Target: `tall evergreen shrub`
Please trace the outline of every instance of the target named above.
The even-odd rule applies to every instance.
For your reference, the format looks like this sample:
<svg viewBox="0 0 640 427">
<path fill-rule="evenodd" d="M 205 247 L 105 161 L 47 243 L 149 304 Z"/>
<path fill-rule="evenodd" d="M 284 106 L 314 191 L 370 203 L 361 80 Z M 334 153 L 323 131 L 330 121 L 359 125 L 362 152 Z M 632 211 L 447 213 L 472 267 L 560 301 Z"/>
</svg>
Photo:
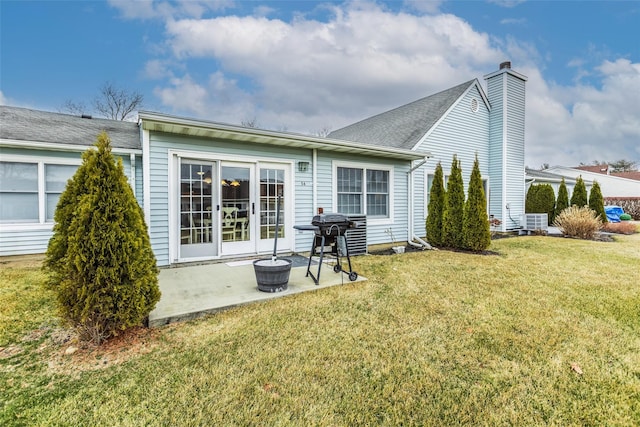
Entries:
<svg viewBox="0 0 640 427">
<path fill-rule="evenodd" d="M 454 154 L 451 169 L 451 173 L 447 184 L 445 210 L 443 217 L 443 244 L 448 247 L 455 248 L 462 248 L 464 244 L 464 237 L 462 231 L 464 216 L 464 206 L 465 200 L 464 187 L 460 165 L 456 155 Z"/>
<path fill-rule="evenodd" d="M 550 184 L 539 184 L 535 185 L 531 185 L 527 193 L 525 204 L 525 213 L 547 213 L 548 217 L 548 223 L 552 224 L 554 219 L 555 199 L 555 194 L 553 188 Z"/>
<path fill-rule="evenodd" d="M 569 206 L 569 200 L 568 193 L 564 177 L 563 177 L 560 184 L 554 213 L 554 221 L 557 216 L 565 209 Z M 554 223 L 552 221 L 550 224 Z"/>
<path fill-rule="evenodd" d="M 587 192 L 586 187 L 583 180 L 580 175 L 577 180 L 571 197 L 570 204 L 580 207 L 586 206 L 588 205 Z"/>
<path fill-rule="evenodd" d="M 600 220 L 604 223 L 608 222 L 604 208 L 604 201 L 600 187 L 597 181 L 594 181 L 589 195 L 589 200 L 588 204 L 590 208 L 594 211 L 600 216 Z"/>
<path fill-rule="evenodd" d="M 116 160 L 112 154 L 109 137 L 103 132 L 98 137 L 94 148 L 83 153 L 83 162 L 61 196 L 54 217 L 55 221 L 54 234 L 48 245 L 44 267 L 49 273 L 48 285 L 55 291 L 58 308 L 62 319 L 75 328 L 82 339 L 98 343 L 128 328 L 140 325 L 156 304 L 160 297 L 158 285 L 156 260 L 152 250 L 142 210 L 138 204 L 125 175 L 121 160 Z"/>
<path fill-rule="evenodd" d="M 491 243 L 491 238 L 490 225 L 488 219 L 486 200 L 482 182 L 478 159 L 476 155 L 471 175 L 467 193 L 467 199 L 465 204 L 463 225 L 464 247 L 471 250 L 480 251 L 487 249 Z"/>
<path fill-rule="evenodd" d="M 537 208 L 538 194 L 540 189 L 538 185 L 531 185 L 528 190 L 526 195 L 525 202 L 525 213 L 538 213 Z"/>
<path fill-rule="evenodd" d="M 443 242 L 443 216 L 445 208 L 445 193 L 442 167 L 439 161 L 435 169 L 434 178 L 430 190 L 428 208 L 428 212 L 426 222 L 427 241 L 434 246 L 442 246 Z"/>
</svg>

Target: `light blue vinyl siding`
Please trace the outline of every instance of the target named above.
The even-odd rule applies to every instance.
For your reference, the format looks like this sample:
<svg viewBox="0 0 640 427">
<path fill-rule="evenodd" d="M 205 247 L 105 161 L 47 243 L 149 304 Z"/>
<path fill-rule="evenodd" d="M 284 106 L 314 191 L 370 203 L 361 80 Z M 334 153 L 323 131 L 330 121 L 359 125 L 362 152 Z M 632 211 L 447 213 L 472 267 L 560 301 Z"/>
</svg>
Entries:
<svg viewBox="0 0 640 427">
<path fill-rule="evenodd" d="M 53 223 L 18 224 L 0 224 L 0 256 L 35 254 L 44 253 L 52 234 Z M 25 148 L 0 147 L 0 160 L 11 159 L 10 161 L 29 162 L 43 162 L 47 164 L 63 164 L 67 161 L 79 164 L 83 151 L 74 151 L 37 150 Z M 141 160 L 135 171 L 139 177 L 136 181 L 136 194 L 138 201 L 142 202 L 142 167 Z M 129 155 L 114 155 L 122 158 L 125 174 L 129 177 L 131 172 Z"/>
<path fill-rule="evenodd" d="M 507 75 L 507 82 L 508 93 L 507 102 L 507 138 L 508 142 L 507 146 L 506 179 L 506 191 L 507 201 L 510 205 L 510 214 L 512 218 L 519 220 L 520 215 L 524 213 L 524 209 L 525 167 L 524 162 L 525 90 L 524 82 L 511 75 Z"/>
<path fill-rule="evenodd" d="M 47 248 L 49 240 L 52 235 L 52 230 L 53 224 L 44 224 L 33 228 L 12 230 L 2 228 L 0 232 L 0 256 L 35 254 L 40 254 L 45 252 Z"/>
<path fill-rule="evenodd" d="M 443 170 L 445 176 L 449 176 L 454 153 L 460 161 L 465 189 L 466 192 L 474 161 L 477 154 L 483 179 L 488 178 L 490 169 L 489 156 L 489 110 L 476 86 L 473 86 L 460 100 L 446 116 L 422 142 L 416 149 L 420 152 L 431 152 L 433 156 L 419 169 L 420 173 L 415 172 L 414 180 L 415 196 L 415 209 L 414 224 L 415 234 L 422 236 L 426 235 L 425 224 L 427 213 L 426 187 L 424 187 L 425 173 L 434 174 L 437 163 L 441 162 Z M 477 101 L 478 111 L 473 112 L 471 106 L 473 98 Z"/>
<path fill-rule="evenodd" d="M 407 173 L 410 167 L 408 161 L 397 161 L 369 156 L 352 156 L 324 151 L 318 151 L 318 172 L 317 176 L 318 196 L 318 207 L 322 207 L 325 213 L 335 212 L 336 208 L 333 204 L 333 199 L 336 188 L 333 179 L 333 161 L 345 162 L 355 167 L 364 167 L 373 168 L 377 165 L 385 168 L 392 167 L 393 173 L 393 196 L 390 202 L 393 206 L 393 219 L 388 221 L 382 220 L 378 223 L 373 223 L 369 219 L 367 226 L 367 245 L 379 244 L 392 242 L 391 236 L 386 230 L 390 229 L 396 241 L 406 241 L 408 237 L 408 209 L 407 186 Z M 305 245 L 303 250 L 307 250 Z"/>
<path fill-rule="evenodd" d="M 504 215 L 503 197 L 504 193 L 503 188 L 504 181 L 503 176 L 503 106 L 503 86 L 502 79 L 497 76 L 487 81 L 489 98 L 492 108 L 490 118 L 490 136 L 489 142 L 490 160 L 491 198 L 489 209 L 489 213 L 493 215 L 505 223 L 507 219 Z"/>
<path fill-rule="evenodd" d="M 490 120 L 490 153 L 491 201 L 490 212 L 503 222 L 503 230 L 515 229 L 519 227 L 519 217 L 524 211 L 525 188 L 524 175 L 524 131 L 525 109 L 525 81 L 508 72 L 504 72 L 487 79 L 489 98 L 492 108 Z"/>
<path fill-rule="evenodd" d="M 169 176 L 168 153 L 170 149 L 198 153 L 217 154 L 226 157 L 236 155 L 245 158 L 267 161 L 294 161 L 292 173 L 295 186 L 294 194 L 295 212 L 294 224 L 309 224 L 313 215 L 312 187 L 312 151 L 304 149 L 295 149 L 257 144 L 206 139 L 154 132 L 150 132 L 150 222 L 149 227 L 152 246 L 159 265 L 163 266 L 172 263 L 169 259 L 169 202 L 168 185 Z M 294 249 L 299 250 L 307 250 L 311 243 L 303 233 L 295 233 Z M 299 161 L 310 162 L 307 172 L 298 172 L 297 167 Z"/>
</svg>

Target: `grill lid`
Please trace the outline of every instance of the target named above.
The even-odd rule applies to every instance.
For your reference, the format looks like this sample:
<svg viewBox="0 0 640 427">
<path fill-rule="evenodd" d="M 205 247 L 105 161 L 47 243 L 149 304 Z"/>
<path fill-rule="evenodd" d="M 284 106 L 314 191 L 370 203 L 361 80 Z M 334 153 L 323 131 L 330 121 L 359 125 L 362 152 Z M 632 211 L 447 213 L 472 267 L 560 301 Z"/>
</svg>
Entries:
<svg viewBox="0 0 640 427">
<path fill-rule="evenodd" d="M 325 227 L 333 225 L 337 225 L 345 227 L 349 227 L 350 221 L 346 215 L 338 213 L 329 213 L 325 214 L 315 215 L 312 220 L 312 225 L 320 227 Z"/>
</svg>

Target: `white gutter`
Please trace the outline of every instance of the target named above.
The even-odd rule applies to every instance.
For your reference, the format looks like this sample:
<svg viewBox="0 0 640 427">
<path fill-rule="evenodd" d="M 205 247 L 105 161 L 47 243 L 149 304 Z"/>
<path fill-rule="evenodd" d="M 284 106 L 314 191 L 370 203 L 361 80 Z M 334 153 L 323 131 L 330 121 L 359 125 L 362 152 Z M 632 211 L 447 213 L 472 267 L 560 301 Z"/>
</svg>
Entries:
<svg viewBox="0 0 640 427">
<path fill-rule="evenodd" d="M 83 152 L 93 147 L 93 145 L 77 145 L 73 144 L 57 143 L 33 141 L 27 141 L 11 139 L 6 139 L 2 138 L 0 141 L 0 146 L 10 148 L 25 148 L 42 150 L 59 151 Z M 142 150 L 138 149 L 132 149 L 112 147 L 112 152 L 118 154 L 142 154 Z"/>
<path fill-rule="evenodd" d="M 255 143 L 311 149 L 323 149 L 335 152 L 370 155 L 380 157 L 407 160 L 415 160 L 421 157 L 420 153 L 410 150 L 379 146 L 342 140 L 318 137 L 288 132 L 284 132 L 244 127 L 208 121 L 189 119 L 144 111 L 138 113 L 143 129 L 161 132 L 174 133 L 204 137 L 215 137 L 232 140 L 248 141 Z"/>
</svg>

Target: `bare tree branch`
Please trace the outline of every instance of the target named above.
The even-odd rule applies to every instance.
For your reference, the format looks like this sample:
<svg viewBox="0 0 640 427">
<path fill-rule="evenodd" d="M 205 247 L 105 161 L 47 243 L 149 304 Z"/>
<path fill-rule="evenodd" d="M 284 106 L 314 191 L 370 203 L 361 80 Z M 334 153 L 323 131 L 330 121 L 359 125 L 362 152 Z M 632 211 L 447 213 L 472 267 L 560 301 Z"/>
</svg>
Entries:
<svg viewBox="0 0 640 427">
<path fill-rule="evenodd" d="M 59 107 L 59 112 L 62 112 L 74 115 L 81 116 L 88 113 L 88 109 L 86 105 L 82 102 L 75 102 L 68 98 L 60 108 Z"/>
<path fill-rule="evenodd" d="M 259 125 L 256 117 L 255 117 L 241 121 L 241 125 L 244 127 L 251 128 L 258 128 Z"/>
<path fill-rule="evenodd" d="M 102 85 L 98 96 L 94 100 L 93 104 L 96 111 L 106 118 L 117 120 L 126 120 L 129 115 L 141 107 L 143 102 L 143 95 L 138 92 L 130 92 L 124 89 L 117 88 L 112 82 L 107 82 Z"/>
<path fill-rule="evenodd" d="M 328 136 L 329 133 L 331 133 L 331 129 L 329 126 L 325 126 L 320 129 L 313 132 L 313 135 L 316 136 L 324 138 Z"/>
</svg>

